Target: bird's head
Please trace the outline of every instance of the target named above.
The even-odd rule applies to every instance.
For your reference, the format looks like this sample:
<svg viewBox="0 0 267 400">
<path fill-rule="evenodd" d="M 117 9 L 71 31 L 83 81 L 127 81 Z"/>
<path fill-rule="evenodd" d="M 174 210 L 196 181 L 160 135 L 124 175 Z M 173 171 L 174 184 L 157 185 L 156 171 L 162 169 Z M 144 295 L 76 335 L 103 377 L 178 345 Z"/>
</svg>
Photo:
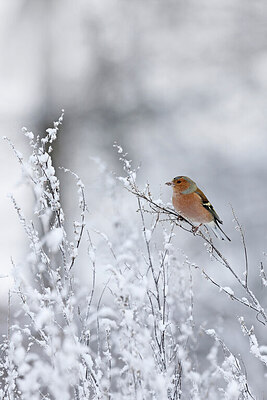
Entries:
<svg viewBox="0 0 267 400">
<path fill-rule="evenodd" d="M 173 188 L 173 189 L 176 193 L 185 194 L 189 194 L 193 192 L 197 189 L 197 187 L 196 183 L 189 178 L 185 176 L 177 176 L 170 182 L 166 182 L 166 185 L 174 187 Z"/>
</svg>

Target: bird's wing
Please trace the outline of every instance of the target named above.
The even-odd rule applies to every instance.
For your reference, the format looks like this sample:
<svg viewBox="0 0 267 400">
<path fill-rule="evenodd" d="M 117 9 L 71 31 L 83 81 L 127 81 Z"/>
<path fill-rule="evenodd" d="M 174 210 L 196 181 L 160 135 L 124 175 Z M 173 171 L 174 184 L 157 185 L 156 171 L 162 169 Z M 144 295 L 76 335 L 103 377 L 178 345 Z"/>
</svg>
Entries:
<svg viewBox="0 0 267 400">
<path fill-rule="evenodd" d="M 219 222 L 221 225 L 223 222 L 218 215 L 214 209 L 212 205 L 209 201 L 205 195 L 201 190 L 197 188 L 197 189 L 195 192 L 201 199 L 203 207 L 207 209 L 213 216 L 216 222 Z"/>
</svg>

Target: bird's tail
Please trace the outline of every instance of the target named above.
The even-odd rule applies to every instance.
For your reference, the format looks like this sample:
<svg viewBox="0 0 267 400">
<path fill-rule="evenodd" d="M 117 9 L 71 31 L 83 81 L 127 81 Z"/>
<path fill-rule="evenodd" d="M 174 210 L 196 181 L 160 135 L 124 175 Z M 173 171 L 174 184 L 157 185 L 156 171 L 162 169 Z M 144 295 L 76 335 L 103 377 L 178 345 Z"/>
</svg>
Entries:
<svg viewBox="0 0 267 400">
<path fill-rule="evenodd" d="M 222 229 L 219 224 L 218 221 L 215 220 L 208 224 L 211 228 L 215 236 L 220 238 L 220 239 L 224 240 L 224 236 L 228 241 L 232 241 L 231 240 Z"/>
</svg>

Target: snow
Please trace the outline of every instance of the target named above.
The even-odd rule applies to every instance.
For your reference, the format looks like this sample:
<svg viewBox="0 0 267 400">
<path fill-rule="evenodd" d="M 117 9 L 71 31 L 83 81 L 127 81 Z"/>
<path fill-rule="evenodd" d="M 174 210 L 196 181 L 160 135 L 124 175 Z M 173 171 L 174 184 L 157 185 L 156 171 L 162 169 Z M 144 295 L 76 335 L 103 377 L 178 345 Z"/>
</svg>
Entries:
<svg viewBox="0 0 267 400">
<path fill-rule="evenodd" d="M 239 383 L 235 381 L 230 381 L 228 385 L 226 390 L 225 397 L 228 400 L 238 400 L 240 397 L 240 387 Z"/>
<path fill-rule="evenodd" d="M 58 251 L 59 247 L 61 244 L 64 236 L 64 232 L 62 228 L 54 228 L 48 233 L 46 235 L 44 239 L 48 247 L 52 253 L 56 253 Z"/>
<path fill-rule="evenodd" d="M 48 161 L 49 157 L 48 153 L 44 153 L 40 155 L 39 154 L 38 158 L 41 163 L 46 163 Z"/>
<path fill-rule="evenodd" d="M 29 138 L 31 140 L 35 139 L 34 138 L 34 136 L 33 132 L 30 132 L 26 129 L 28 128 L 23 127 L 25 128 L 22 128 L 22 130 L 25 136 Z"/>
<path fill-rule="evenodd" d="M 144 233 L 145 235 L 146 240 L 149 242 L 150 242 L 152 233 L 152 231 L 148 229 L 145 229 Z"/>
<path fill-rule="evenodd" d="M 216 335 L 216 333 L 214 329 L 208 329 L 204 331 L 209 335 L 210 336 L 211 336 L 215 337 Z"/>
<path fill-rule="evenodd" d="M 35 323 L 36 327 L 38 330 L 42 328 L 47 325 L 53 316 L 51 313 L 51 310 L 47 309 L 49 308 L 44 308 L 40 310 L 40 311 L 36 316 Z"/>
<path fill-rule="evenodd" d="M 46 174 L 48 178 L 49 178 L 53 176 L 54 176 L 55 172 L 55 170 L 53 166 L 50 166 L 46 168 L 45 171 Z"/>
<path fill-rule="evenodd" d="M 221 287 L 220 290 L 221 292 L 223 290 L 224 291 L 231 296 L 234 296 L 234 291 L 229 287 Z"/>
</svg>

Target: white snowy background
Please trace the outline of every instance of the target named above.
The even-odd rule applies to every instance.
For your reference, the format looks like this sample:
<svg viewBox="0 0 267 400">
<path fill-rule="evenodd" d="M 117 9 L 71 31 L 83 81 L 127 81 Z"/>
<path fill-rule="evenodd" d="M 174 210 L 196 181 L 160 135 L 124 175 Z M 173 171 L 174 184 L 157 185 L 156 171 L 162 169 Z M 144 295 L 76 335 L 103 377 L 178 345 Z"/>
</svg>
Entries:
<svg viewBox="0 0 267 400">
<path fill-rule="evenodd" d="M 197 182 L 224 221 L 224 229 L 233 241 L 218 244 L 240 274 L 244 268 L 244 256 L 231 211 L 231 204 L 244 230 L 249 257 L 251 286 L 256 288 L 256 295 L 266 304 L 266 288 L 258 285 L 260 261 L 264 263 L 267 250 L 267 171 L 267 23 L 267 3 L 263 0 L 168 1 L 62 0 L 0 2 L 0 88 L 0 124 L 1 136 L 8 136 L 21 152 L 28 152 L 27 141 L 21 132 L 23 126 L 36 133 L 42 133 L 57 120 L 63 107 L 65 116 L 54 151 L 54 165 L 69 168 L 79 174 L 86 187 L 90 228 L 105 232 L 112 238 L 117 209 L 131 225 L 137 221 L 135 201 L 122 189 L 116 200 L 117 204 L 112 203 L 106 180 L 108 172 L 122 173 L 117 154 L 112 145 L 115 141 L 127 151 L 135 166 L 141 165 L 137 180 L 140 185 L 149 182 L 152 194 L 170 202 L 170 189 L 163 184 L 177 175 L 187 175 Z M 237 317 L 242 316 L 242 309 L 203 278 L 197 272 L 193 272 L 195 292 L 194 319 L 208 328 L 218 328 L 227 345 L 233 353 L 240 354 L 245 364 L 249 365 L 248 378 L 258 400 L 266 397 L 266 368 L 250 354 L 247 338 L 242 337 Z M 21 176 L 17 162 L 6 142 L 2 142 L 0 148 L 0 179 L 1 183 L 0 218 L 1 275 L 11 275 L 11 257 L 16 261 L 23 260 L 28 251 L 26 239 L 7 194 L 12 192 L 27 215 L 31 215 L 33 199 L 27 187 L 20 184 Z M 175 247 L 187 255 L 190 261 L 202 266 L 223 285 L 235 289 L 232 277 L 210 260 L 201 242 L 176 227 Z M 66 175 L 59 171 L 64 207 L 71 223 L 77 213 L 77 196 Z M 8 289 L 12 287 L 12 277 L 1 278 L 0 305 L 0 331 L 6 332 Z M 86 260 L 82 256 L 75 273 L 86 284 L 90 285 Z M 205 338 L 197 351 L 205 357 L 212 342 Z M 106 178 L 98 167 L 95 158 L 103 162 L 107 169 Z M 105 279 L 104 267 L 99 273 L 99 286 Z M 258 332 L 262 345 L 267 345 L 266 335 Z M 251 315 L 250 325 L 256 323 L 255 315 Z"/>
</svg>

